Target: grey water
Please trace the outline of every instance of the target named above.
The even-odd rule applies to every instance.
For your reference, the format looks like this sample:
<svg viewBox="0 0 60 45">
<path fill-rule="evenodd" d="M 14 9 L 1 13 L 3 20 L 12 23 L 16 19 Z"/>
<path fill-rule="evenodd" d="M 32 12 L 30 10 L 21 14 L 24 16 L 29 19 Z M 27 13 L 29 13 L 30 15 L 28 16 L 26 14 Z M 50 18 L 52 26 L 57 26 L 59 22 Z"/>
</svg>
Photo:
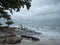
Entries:
<svg viewBox="0 0 60 45">
<path fill-rule="evenodd" d="M 60 26 L 45 26 L 47 25 L 42 26 L 38 25 L 30 26 L 27 25 L 26 27 L 31 30 L 35 30 L 34 31 L 42 33 L 41 35 L 34 35 L 37 37 L 41 39 L 41 38 L 45 39 L 45 38 L 49 39 L 50 38 L 51 39 L 60 40 Z"/>
<path fill-rule="evenodd" d="M 36 26 L 31 29 L 33 29 L 38 32 L 41 32 L 43 34 L 39 35 L 33 35 L 36 37 L 40 38 L 40 42 L 49 43 L 48 45 L 60 45 L 60 27 L 58 26 Z"/>
</svg>

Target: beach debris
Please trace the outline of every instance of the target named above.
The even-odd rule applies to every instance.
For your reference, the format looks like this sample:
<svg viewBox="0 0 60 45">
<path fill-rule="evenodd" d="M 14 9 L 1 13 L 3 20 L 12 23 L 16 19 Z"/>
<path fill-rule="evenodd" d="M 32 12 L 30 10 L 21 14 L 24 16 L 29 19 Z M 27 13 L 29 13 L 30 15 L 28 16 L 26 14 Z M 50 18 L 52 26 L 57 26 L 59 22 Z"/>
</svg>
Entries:
<svg viewBox="0 0 60 45">
<path fill-rule="evenodd" d="M 20 36 L 24 38 L 31 39 L 33 41 L 40 41 L 40 39 L 35 37 L 23 35 Z"/>
</svg>

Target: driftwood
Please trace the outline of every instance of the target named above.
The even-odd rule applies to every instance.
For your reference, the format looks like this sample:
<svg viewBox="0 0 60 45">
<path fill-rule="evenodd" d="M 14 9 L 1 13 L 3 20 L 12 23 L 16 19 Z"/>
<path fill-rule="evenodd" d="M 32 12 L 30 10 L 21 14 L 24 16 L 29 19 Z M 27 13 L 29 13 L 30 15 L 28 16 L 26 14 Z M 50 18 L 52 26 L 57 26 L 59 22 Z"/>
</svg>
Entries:
<svg viewBox="0 0 60 45">
<path fill-rule="evenodd" d="M 41 40 L 35 37 L 31 37 L 33 36 L 29 37 L 31 36 L 21 35 L 21 37 L 31 39 L 33 41 L 38 41 Z"/>
</svg>

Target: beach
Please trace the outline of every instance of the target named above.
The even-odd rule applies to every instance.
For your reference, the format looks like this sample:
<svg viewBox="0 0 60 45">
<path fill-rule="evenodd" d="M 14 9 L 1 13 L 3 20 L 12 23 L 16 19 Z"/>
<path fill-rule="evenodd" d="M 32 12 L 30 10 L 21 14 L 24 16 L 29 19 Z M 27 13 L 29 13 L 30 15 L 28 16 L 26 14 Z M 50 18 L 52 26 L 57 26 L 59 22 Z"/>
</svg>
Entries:
<svg viewBox="0 0 60 45">
<path fill-rule="evenodd" d="M 21 40 L 23 41 L 19 44 L 14 44 L 17 45 L 60 45 L 60 39 L 55 38 L 57 39 L 52 38 L 48 38 L 47 40 L 46 36 L 44 39 L 40 39 L 40 41 L 36 41 L 35 43 L 35 41 L 27 40 Z"/>
<path fill-rule="evenodd" d="M 20 42 L 22 43 L 14 44 L 0 44 L 1 45 L 60 45 L 60 34 L 59 30 L 55 29 L 56 30 L 51 29 L 47 28 L 49 29 L 43 28 L 42 30 L 41 28 L 37 31 L 42 33 L 39 35 L 34 35 L 32 36 L 36 37 L 40 39 L 40 41 L 33 41 L 30 39 L 24 39 Z M 36 28 L 36 30 L 37 30 L 37 29 Z"/>
<path fill-rule="evenodd" d="M 30 40 L 24 39 L 20 42 L 22 43 L 14 44 L 15 45 L 60 45 L 60 39 L 57 33 L 55 35 L 51 34 L 53 35 L 49 35 L 45 34 L 47 35 L 42 34 L 39 36 L 38 34 L 38 36 L 40 39 L 40 41 L 32 41 L 29 39 Z M 11 44 L 6 44 L 9 45 L 13 45 Z M 35 36 L 37 36 L 36 34 Z M 59 35 L 60 35 L 60 34 L 59 33 Z"/>
<path fill-rule="evenodd" d="M 48 29 L 39 29 L 42 34 L 38 35 L 34 35 L 34 36 L 39 38 L 41 40 L 39 41 L 38 41 L 34 42 L 36 41 L 26 40 L 22 40 L 21 44 L 17 44 L 20 45 L 60 45 L 60 31 L 57 30 L 59 29 L 52 30 L 54 29 L 50 29 L 49 31 L 49 27 Z M 58 31 L 55 31 L 56 30 Z M 38 32 L 39 32 L 39 31 L 38 30 Z"/>
</svg>

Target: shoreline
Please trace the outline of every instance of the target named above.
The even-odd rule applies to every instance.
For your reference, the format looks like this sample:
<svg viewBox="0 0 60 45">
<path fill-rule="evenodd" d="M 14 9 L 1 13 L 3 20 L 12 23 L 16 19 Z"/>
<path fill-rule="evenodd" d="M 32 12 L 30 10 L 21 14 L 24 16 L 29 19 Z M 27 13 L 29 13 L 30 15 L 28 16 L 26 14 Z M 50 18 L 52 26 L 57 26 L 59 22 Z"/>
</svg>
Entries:
<svg viewBox="0 0 60 45">
<path fill-rule="evenodd" d="M 26 39 L 24 39 L 20 42 L 22 43 L 14 44 L 15 45 L 60 45 L 60 38 L 52 38 L 56 36 L 51 37 L 47 36 L 46 36 L 42 34 L 39 36 L 41 36 L 40 41 L 33 41 Z M 1 45 L 6 45 L 4 44 L 0 44 Z M 9 45 L 8 43 L 7 45 Z"/>
<path fill-rule="evenodd" d="M 59 42 L 60 40 L 59 41 L 58 40 L 45 40 L 45 41 L 36 41 L 36 42 L 33 41 L 33 42 L 29 40 L 22 40 L 22 42 L 20 44 L 16 44 L 16 45 L 60 45 L 60 42 Z M 58 41 L 58 42 L 57 41 Z"/>
</svg>

